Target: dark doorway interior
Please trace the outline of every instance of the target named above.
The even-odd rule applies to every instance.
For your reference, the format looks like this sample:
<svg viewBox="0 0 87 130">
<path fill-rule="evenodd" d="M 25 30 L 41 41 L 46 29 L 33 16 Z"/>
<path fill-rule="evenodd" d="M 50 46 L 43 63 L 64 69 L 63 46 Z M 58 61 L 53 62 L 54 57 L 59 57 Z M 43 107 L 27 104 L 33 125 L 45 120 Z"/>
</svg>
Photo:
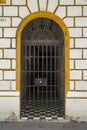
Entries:
<svg viewBox="0 0 87 130">
<path fill-rule="evenodd" d="M 64 46 L 63 35 L 62 31 L 58 25 L 54 22 L 52 20 L 41 18 L 34 20 L 27 25 L 24 29 L 22 33 L 21 56 L 21 119 L 22 117 L 26 117 L 29 119 L 36 117 L 38 117 L 42 119 L 48 117 L 52 118 L 52 119 L 65 116 L 64 115 Z"/>
</svg>

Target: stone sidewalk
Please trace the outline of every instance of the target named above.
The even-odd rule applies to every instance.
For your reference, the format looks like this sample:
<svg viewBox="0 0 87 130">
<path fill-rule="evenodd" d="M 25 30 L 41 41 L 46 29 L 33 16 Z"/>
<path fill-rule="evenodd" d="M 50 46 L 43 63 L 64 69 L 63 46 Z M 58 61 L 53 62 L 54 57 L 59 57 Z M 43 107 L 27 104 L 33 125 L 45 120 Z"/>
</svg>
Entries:
<svg viewBox="0 0 87 130">
<path fill-rule="evenodd" d="M 10 123 L 4 123 L 6 122 L 0 123 L 0 130 L 87 130 L 87 124 L 85 123 L 71 123 L 67 122 L 69 123 L 65 123 L 51 122 L 30 122 L 26 121 L 28 122 L 24 122 Z"/>
</svg>

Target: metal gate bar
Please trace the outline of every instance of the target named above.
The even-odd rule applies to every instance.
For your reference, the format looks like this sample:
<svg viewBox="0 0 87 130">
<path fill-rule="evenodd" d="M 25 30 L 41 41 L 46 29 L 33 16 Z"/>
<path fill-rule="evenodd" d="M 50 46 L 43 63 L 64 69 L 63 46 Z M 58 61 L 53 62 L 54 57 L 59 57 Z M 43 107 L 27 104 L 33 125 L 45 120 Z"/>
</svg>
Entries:
<svg viewBox="0 0 87 130">
<path fill-rule="evenodd" d="M 30 41 L 28 40 L 23 42 L 25 42 L 23 49 L 24 48 L 23 52 L 22 53 L 22 59 L 21 63 L 22 65 L 21 74 L 22 78 L 21 85 L 21 117 L 27 116 L 25 117 L 29 118 L 30 116 L 30 111 L 34 111 L 32 115 L 35 116 L 35 110 L 37 114 L 36 115 L 40 115 L 40 113 L 43 109 L 44 116 L 46 116 L 47 110 L 45 110 L 49 108 L 49 113 L 51 113 L 47 115 L 52 115 L 52 109 L 54 110 L 58 109 L 59 110 L 55 113 L 54 111 L 54 114 L 56 117 L 63 116 L 64 112 L 63 106 L 64 108 L 64 101 L 60 99 L 62 98 L 63 99 L 65 98 L 61 97 L 61 91 L 60 87 L 64 88 L 63 87 L 63 84 L 61 87 L 61 82 L 63 82 L 63 73 L 61 67 L 61 61 L 63 61 L 63 55 L 61 49 L 63 49 L 63 45 L 61 42 L 49 40 L 49 41 L 42 40 L 36 41 Z M 37 109 L 38 107 L 38 110 Z"/>
</svg>

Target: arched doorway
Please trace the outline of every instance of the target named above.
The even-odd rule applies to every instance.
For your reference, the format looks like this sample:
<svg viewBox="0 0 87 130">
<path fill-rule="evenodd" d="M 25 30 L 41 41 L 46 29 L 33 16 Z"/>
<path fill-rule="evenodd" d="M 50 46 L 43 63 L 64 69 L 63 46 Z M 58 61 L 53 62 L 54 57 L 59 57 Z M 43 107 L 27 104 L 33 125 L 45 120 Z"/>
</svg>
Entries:
<svg viewBox="0 0 87 130">
<path fill-rule="evenodd" d="M 65 108 L 64 110 L 65 102 L 65 95 L 68 89 L 69 83 L 69 76 L 68 71 L 69 65 L 68 60 L 69 56 L 69 48 L 68 41 L 69 35 L 66 28 L 65 24 L 60 21 L 62 20 L 53 14 L 45 12 L 38 12 L 40 13 L 31 14 L 34 16 L 35 14 L 35 17 L 30 17 L 30 21 L 27 16 L 25 24 L 24 22 L 20 24 L 19 28 L 17 35 L 17 43 L 20 43 L 17 48 L 17 53 L 18 55 L 20 49 L 20 54 L 17 59 L 17 62 L 19 59 L 20 63 L 21 64 L 17 64 L 17 71 L 17 82 L 20 87 L 21 99 L 21 117 L 25 117 L 29 118 L 34 117 L 40 117 L 42 118 L 47 117 L 56 118 L 60 117 L 64 117 Z M 67 73 L 67 76 L 64 75 Z M 49 16 L 51 15 L 52 17 Z M 67 52 L 66 50 L 67 47 Z M 66 60 L 67 57 L 67 62 Z"/>
</svg>

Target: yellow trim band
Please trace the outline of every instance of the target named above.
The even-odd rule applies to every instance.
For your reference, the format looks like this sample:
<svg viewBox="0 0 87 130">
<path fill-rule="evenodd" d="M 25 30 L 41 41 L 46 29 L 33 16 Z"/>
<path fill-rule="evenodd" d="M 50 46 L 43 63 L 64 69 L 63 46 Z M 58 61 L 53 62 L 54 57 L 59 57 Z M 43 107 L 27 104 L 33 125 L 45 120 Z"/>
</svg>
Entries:
<svg viewBox="0 0 87 130">
<path fill-rule="evenodd" d="M 6 3 L 6 0 L 0 0 L 0 3 Z"/>
<path fill-rule="evenodd" d="M 17 78 L 16 83 L 16 90 L 19 91 L 20 91 L 20 76 L 21 64 L 20 66 L 21 62 L 21 58 L 20 60 L 21 54 L 21 34 L 25 26 L 31 21 L 35 19 L 43 17 L 41 18 L 48 18 L 52 20 L 58 24 L 61 28 L 64 34 L 64 38 L 65 52 L 65 62 L 64 60 L 65 66 L 65 97 L 66 95 L 69 90 L 69 38 L 70 40 L 69 35 L 68 29 L 61 18 L 60 18 L 54 14 L 49 12 L 41 11 L 40 12 L 36 12 L 29 15 L 21 22 L 18 28 L 17 33 L 17 52 L 16 50 L 17 54 L 17 66 L 15 67 L 17 67 L 16 71 L 17 69 L 16 78 Z"/>
</svg>

